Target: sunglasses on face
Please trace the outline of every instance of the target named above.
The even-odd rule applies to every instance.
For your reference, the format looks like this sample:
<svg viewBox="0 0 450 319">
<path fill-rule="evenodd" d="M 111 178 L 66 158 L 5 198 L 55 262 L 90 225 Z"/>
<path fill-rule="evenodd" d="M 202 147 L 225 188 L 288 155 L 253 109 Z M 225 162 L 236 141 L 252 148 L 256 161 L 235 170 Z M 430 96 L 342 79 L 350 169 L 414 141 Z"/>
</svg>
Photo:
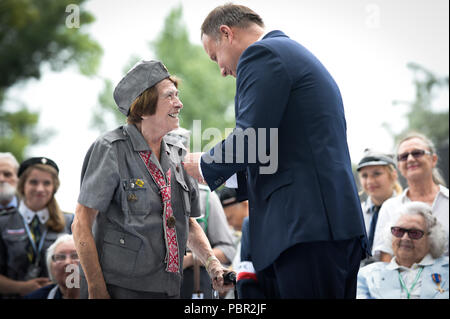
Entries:
<svg viewBox="0 0 450 319">
<path fill-rule="evenodd" d="M 431 153 L 430 151 L 424 150 L 414 150 L 410 152 L 407 152 L 397 155 L 397 160 L 400 161 L 405 161 L 408 159 L 409 155 L 411 155 L 416 159 L 421 157 L 426 154 L 426 155 L 430 155 Z"/>
<path fill-rule="evenodd" d="M 425 233 L 424 231 L 416 229 L 407 229 L 399 227 L 391 227 L 391 232 L 394 236 L 398 238 L 402 238 L 404 236 L 405 232 L 407 232 L 410 239 L 417 240 L 423 237 Z"/>
</svg>

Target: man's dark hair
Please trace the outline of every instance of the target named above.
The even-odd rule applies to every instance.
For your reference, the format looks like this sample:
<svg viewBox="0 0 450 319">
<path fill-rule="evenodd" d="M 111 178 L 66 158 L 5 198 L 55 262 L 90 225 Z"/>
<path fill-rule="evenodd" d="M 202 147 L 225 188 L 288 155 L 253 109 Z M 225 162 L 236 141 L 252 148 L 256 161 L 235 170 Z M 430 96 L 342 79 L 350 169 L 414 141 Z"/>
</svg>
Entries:
<svg viewBox="0 0 450 319">
<path fill-rule="evenodd" d="M 236 26 L 234 27 L 244 28 L 248 27 L 252 22 L 264 28 L 264 23 L 261 17 L 255 12 L 249 8 L 241 5 L 235 5 L 231 3 L 224 4 L 226 5 L 216 7 L 213 11 L 210 12 L 204 21 L 201 27 L 201 36 L 206 35 L 219 39 L 220 35 L 219 27 L 222 25 L 226 25 L 230 27 Z"/>
</svg>

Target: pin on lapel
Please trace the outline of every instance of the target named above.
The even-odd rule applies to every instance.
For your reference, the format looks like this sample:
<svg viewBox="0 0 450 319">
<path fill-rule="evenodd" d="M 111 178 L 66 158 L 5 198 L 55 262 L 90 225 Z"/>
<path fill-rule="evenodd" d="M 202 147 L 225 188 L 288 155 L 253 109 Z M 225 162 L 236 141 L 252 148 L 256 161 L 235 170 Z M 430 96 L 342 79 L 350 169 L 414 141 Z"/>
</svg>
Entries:
<svg viewBox="0 0 450 319">
<path fill-rule="evenodd" d="M 437 287 L 436 289 L 441 293 L 444 293 L 445 291 L 445 290 L 441 288 L 440 284 L 442 280 L 441 279 L 441 275 L 437 273 L 435 273 L 431 275 L 432 278 L 435 283 L 436 283 Z"/>
</svg>

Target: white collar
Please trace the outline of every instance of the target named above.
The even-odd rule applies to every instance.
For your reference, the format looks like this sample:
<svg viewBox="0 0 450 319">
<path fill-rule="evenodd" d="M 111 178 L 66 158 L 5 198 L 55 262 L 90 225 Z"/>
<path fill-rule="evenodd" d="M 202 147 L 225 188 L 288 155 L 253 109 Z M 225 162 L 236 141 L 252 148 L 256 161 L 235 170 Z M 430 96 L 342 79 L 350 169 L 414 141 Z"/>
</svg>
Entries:
<svg viewBox="0 0 450 319">
<path fill-rule="evenodd" d="M 436 196 L 436 198 L 440 195 L 446 197 L 448 200 L 449 196 L 449 189 L 439 184 L 439 190 Z M 407 195 L 409 188 L 409 187 L 405 189 L 401 195 L 402 203 L 410 202 L 411 201 Z"/>
<path fill-rule="evenodd" d="M 395 269 L 402 270 L 413 270 L 419 267 L 423 267 L 433 265 L 435 261 L 435 259 L 429 254 L 427 254 L 419 263 L 415 263 L 409 268 L 402 266 L 398 265 L 395 255 L 387 266 L 386 268 L 390 270 L 397 270 Z"/>
<path fill-rule="evenodd" d="M 23 217 L 29 225 L 37 214 L 39 220 L 41 224 L 45 224 L 48 221 L 49 217 L 49 213 L 47 208 L 42 209 L 37 212 L 32 211 L 31 209 L 27 207 L 23 200 L 21 201 L 18 208 L 19 212 Z"/>
</svg>

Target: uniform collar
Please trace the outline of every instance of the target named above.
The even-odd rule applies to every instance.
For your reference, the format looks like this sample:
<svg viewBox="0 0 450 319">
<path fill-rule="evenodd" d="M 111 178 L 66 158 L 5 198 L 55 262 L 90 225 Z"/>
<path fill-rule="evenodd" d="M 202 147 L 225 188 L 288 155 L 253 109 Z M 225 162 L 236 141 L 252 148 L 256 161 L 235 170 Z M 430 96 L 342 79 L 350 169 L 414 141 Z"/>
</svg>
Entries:
<svg viewBox="0 0 450 319">
<path fill-rule="evenodd" d="M 129 135 L 134 151 L 150 151 L 150 148 L 144 138 L 135 125 L 131 124 L 128 124 L 124 126 L 124 132 L 127 133 L 123 135 Z"/>
<path fill-rule="evenodd" d="M 439 189 L 439 194 L 440 194 L 448 199 L 449 199 L 449 189 L 441 185 L 439 185 L 440 191 Z"/>
<path fill-rule="evenodd" d="M 49 217 L 49 213 L 47 208 L 45 208 L 36 212 L 35 212 L 30 209 L 25 205 L 24 201 L 21 201 L 18 210 L 19 212 L 27 223 L 28 223 L 29 225 L 37 214 L 40 224 L 44 224 L 48 221 Z"/>
<path fill-rule="evenodd" d="M 390 270 L 408 270 L 415 269 L 419 267 L 423 267 L 433 265 L 435 261 L 431 255 L 427 254 L 419 263 L 415 263 L 409 268 L 402 266 L 398 265 L 397 261 L 395 255 L 387 266 L 386 268 Z"/>
</svg>

